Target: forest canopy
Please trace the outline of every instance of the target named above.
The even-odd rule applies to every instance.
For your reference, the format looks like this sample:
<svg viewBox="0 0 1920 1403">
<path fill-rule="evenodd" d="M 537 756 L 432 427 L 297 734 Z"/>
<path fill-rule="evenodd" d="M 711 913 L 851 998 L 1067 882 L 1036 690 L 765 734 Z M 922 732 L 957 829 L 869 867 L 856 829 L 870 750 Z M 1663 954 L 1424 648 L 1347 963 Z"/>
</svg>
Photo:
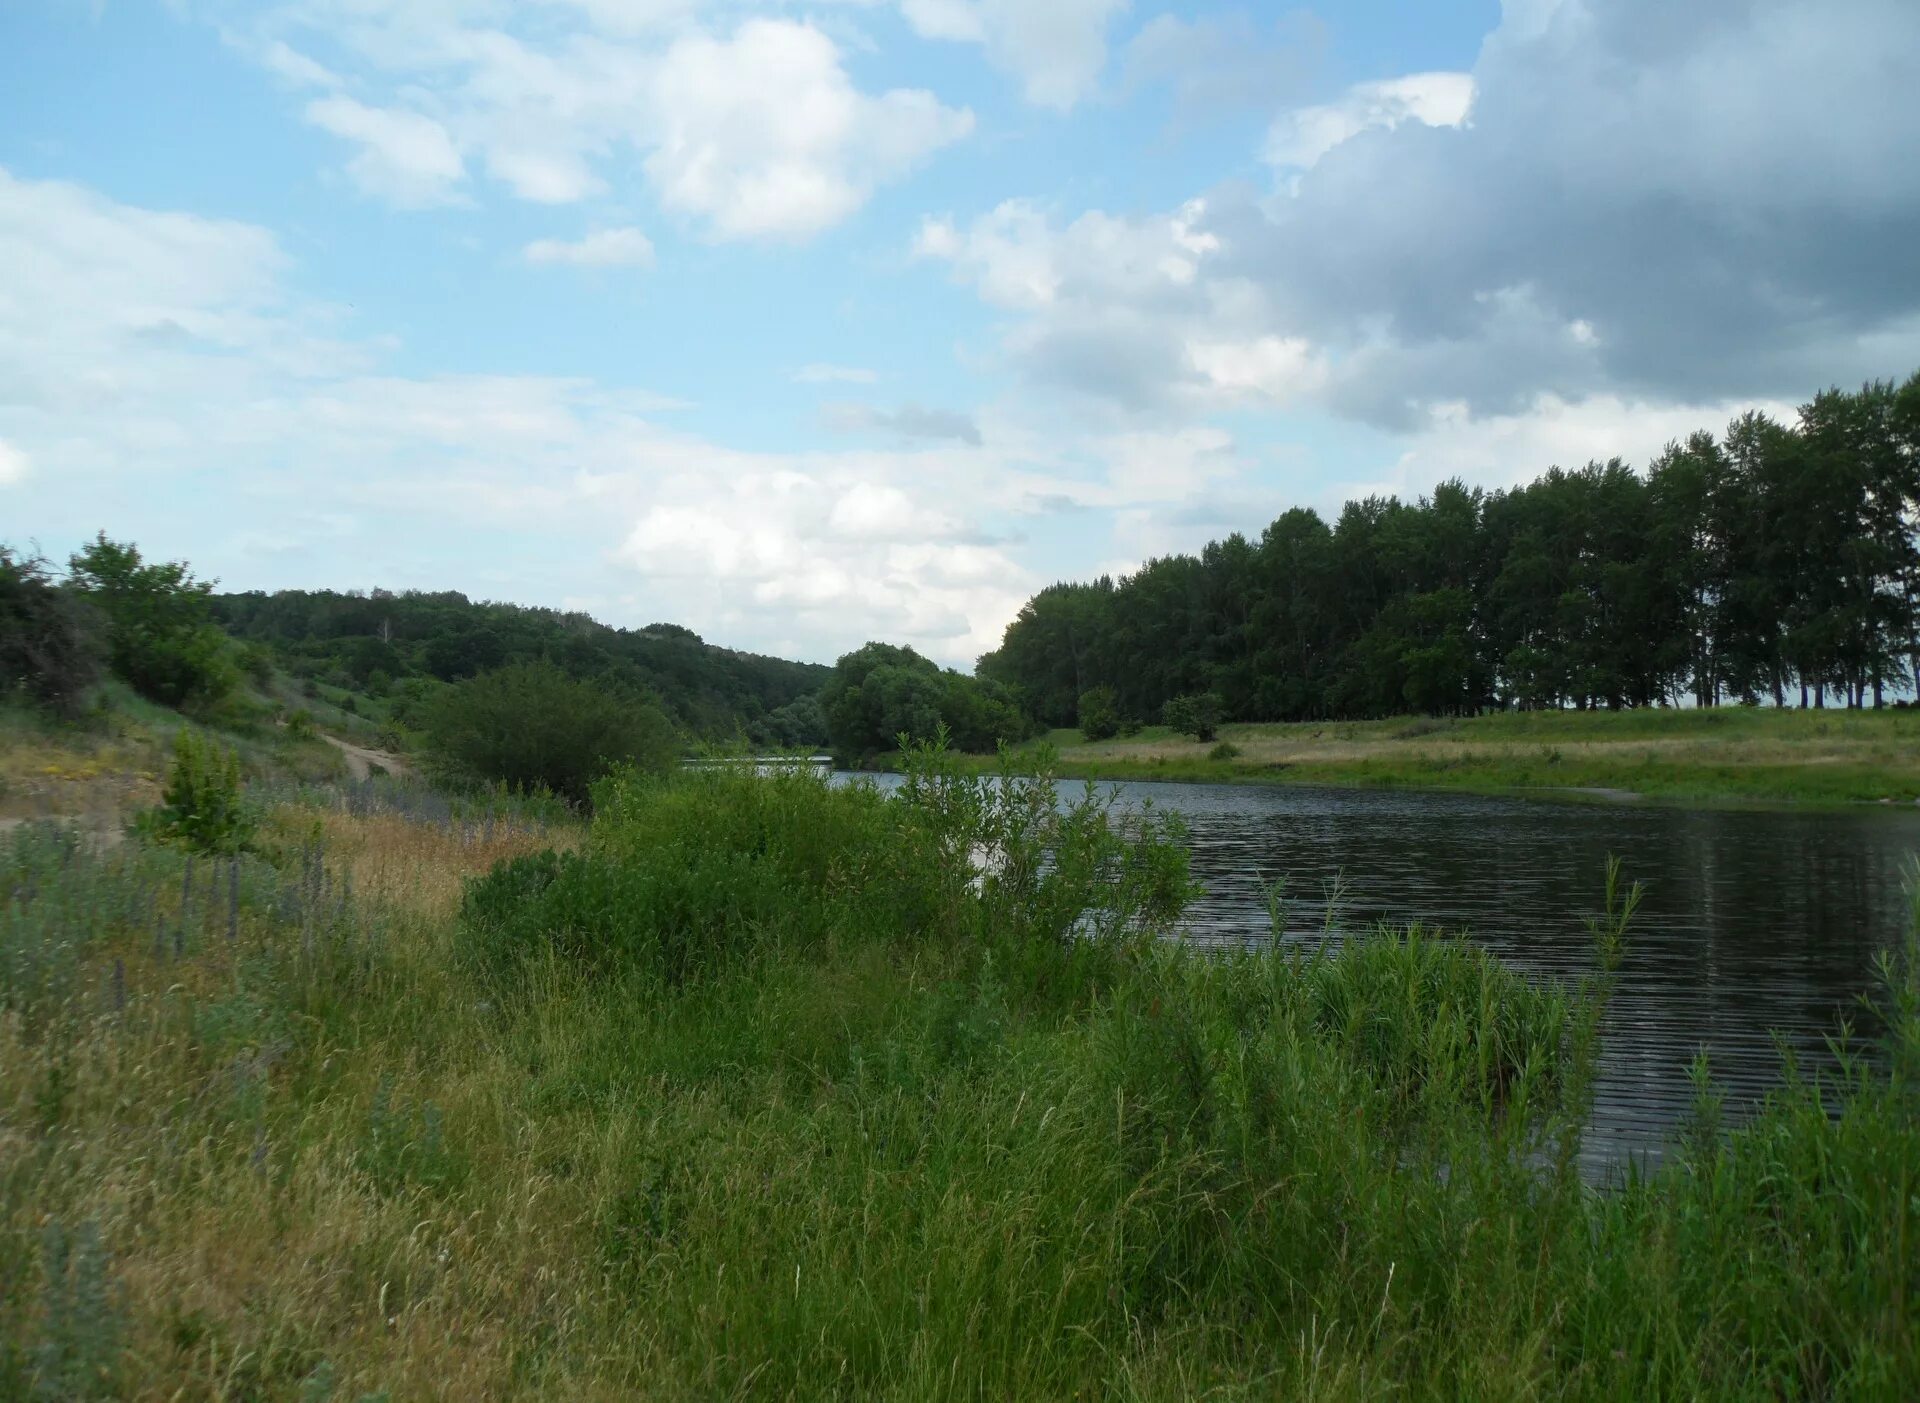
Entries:
<svg viewBox="0 0 1920 1403">
<path fill-rule="evenodd" d="M 1217 693 L 1232 721 L 1361 718 L 1403 713 L 1464 714 L 1491 708 L 1619 707 L 1735 701 L 1876 703 L 1911 688 L 1920 660 L 1920 373 L 1902 383 L 1820 393 L 1787 425 L 1755 412 L 1671 445 L 1641 474 L 1618 459 L 1545 474 L 1525 487 L 1489 492 L 1451 480 L 1414 504 L 1377 496 L 1350 502 L 1331 525 L 1309 508 L 1288 509 L 1254 541 L 1236 533 L 1194 555 L 1158 557 L 1127 577 L 1054 585 L 1032 598 L 976 671 L 1001 684 L 1043 725 L 1074 726 L 1084 695 L 1110 687 L 1128 719 L 1159 718 L 1171 699 Z"/>
<path fill-rule="evenodd" d="M 827 739 L 814 696 L 826 678 L 827 667 L 720 649 L 683 626 L 661 623 L 637 629 L 614 629 L 580 613 L 471 600 L 458 592 L 375 591 L 369 593 L 324 591 L 220 594 L 209 599 L 216 618 L 237 638 L 270 646 L 297 672 L 325 677 L 356 689 L 388 687 L 414 677 L 455 683 L 511 665 L 547 663 L 569 676 L 617 693 L 654 696 L 678 726 L 693 736 L 725 741 L 741 734 L 755 744 L 814 747 Z"/>
</svg>

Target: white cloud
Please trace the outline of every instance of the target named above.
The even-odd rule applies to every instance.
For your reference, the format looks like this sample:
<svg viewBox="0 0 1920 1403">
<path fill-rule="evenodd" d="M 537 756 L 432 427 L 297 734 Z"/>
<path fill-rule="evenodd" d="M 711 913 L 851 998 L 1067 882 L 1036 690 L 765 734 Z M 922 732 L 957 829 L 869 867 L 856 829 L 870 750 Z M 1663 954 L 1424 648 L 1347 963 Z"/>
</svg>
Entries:
<svg viewBox="0 0 1920 1403">
<path fill-rule="evenodd" d="M 546 0 L 535 23 L 531 6 L 365 4 L 360 0 L 312 0 L 269 12 L 242 47 L 290 80 L 319 83 L 324 72 L 279 36 L 318 33 L 360 62 L 349 78 L 365 101 L 337 91 L 308 104 L 308 120 L 361 146 L 348 169 L 362 189 L 407 207 L 449 201 L 467 175 L 467 159 L 520 200 L 569 204 L 603 193 L 634 154 L 658 201 L 720 239 L 808 237 L 845 219 L 874 193 L 972 130 L 973 116 L 915 88 L 865 92 L 851 80 L 835 40 L 810 22 L 750 15 L 725 30 L 702 26 L 694 3 L 623 3 L 619 0 Z"/>
<path fill-rule="evenodd" d="M 1188 341 L 1187 354 L 1201 376 L 1227 396 L 1262 398 L 1281 403 L 1295 401 L 1325 382 L 1325 370 L 1309 344 L 1303 338 L 1266 335 L 1240 341 Z"/>
<path fill-rule="evenodd" d="M 753 19 L 725 41 L 699 34 L 678 39 L 664 56 L 653 96 L 660 130 L 645 166 L 666 206 L 704 218 L 721 238 L 806 236 L 837 223 L 866 201 L 875 185 L 903 174 L 927 154 L 966 135 L 974 122 L 969 112 L 946 108 L 925 91 L 894 90 L 875 98 L 860 93 L 848 79 L 832 40 L 809 25 Z"/>
<path fill-rule="evenodd" d="M 0 439 L 0 487 L 22 481 L 28 473 L 29 465 L 25 452 Z"/>
<path fill-rule="evenodd" d="M 1106 33 L 1111 20 L 1127 8 L 1126 0 L 900 0 L 902 13 L 918 35 L 929 39 L 982 44 L 993 65 L 1018 77 L 1028 102 L 1065 111 L 1093 93 L 1107 59 Z"/>
<path fill-rule="evenodd" d="M 1541 394 L 1526 409 L 1512 414 L 1476 415 L 1462 402 L 1434 404 L 1396 463 L 1393 482 L 1378 486 L 1405 494 L 1424 492 L 1452 476 L 1487 487 L 1506 487 L 1528 482 L 1553 465 L 1571 469 L 1617 457 L 1642 468 L 1670 442 L 1679 441 L 1698 429 L 1717 432 L 1738 414 L 1753 408 L 1788 423 L 1796 417 L 1795 405 L 1764 399 L 1664 405 L 1604 393 L 1572 401 Z"/>
<path fill-rule="evenodd" d="M 595 230 L 576 241 L 544 239 L 531 242 L 524 249 L 524 257 L 533 264 L 560 264 L 584 267 L 651 267 L 654 261 L 654 247 L 644 232 L 635 227 L 618 227 Z"/>
<path fill-rule="evenodd" d="M 878 381 L 878 373 L 867 368 L 818 363 L 810 363 L 792 372 L 790 377 L 794 382 L 804 384 L 850 383 L 857 384 L 872 384 Z"/>
<path fill-rule="evenodd" d="M 1458 127 L 1467 121 L 1476 91 L 1472 74 L 1457 72 L 1428 72 L 1355 85 L 1336 103 L 1301 108 L 1282 115 L 1268 132 L 1265 155 L 1270 164 L 1296 172 L 1313 167 L 1331 150 L 1369 129 L 1391 130 L 1409 121 L 1437 127 Z"/>
<path fill-rule="evenodd" d="M 361 150 L 348 162 L 348 172 L 363 191 L 403 207 L 419 207 L 446 203 L 456 198 L 454 189 L 466 176 L 462 155 L 446 127 L 431 117 L 405 109 L 369 107 L 350 98 L 336 95 L 311 102 L 304 111 L 308 121 L 335 135 L 359 143 Z"/>
<path fill-rule="evenodd" d="M 1030 201 L 1007 201 L 963 230 L 948 219 L 926 220 L 913 246 L 918 255 L 946 262 L 988 302 L 1026 315 L 1003 335 L 1002 350 L 1029 383 L 1064 386 L 1129 414 L 1200 413 L 1251 399 L 1290 402 L 1320 387 L 1327 372 L 1317 349 L 1303 338 L 1277 333 L 1258 285 L 1217 271 L 1221 240 L 1205 229 L 1206 203 L 1196 199 L 1168 215 L 1131 219 L 1093 210 L 1061 227 Z"/>
<path fill-rule="evenodd" d="M 258 56 L 260 62 L 291 86 L 330 89 L 337 89 L 342 86 L 340 78 L 329 69 L 278 39 L 269 42 L 260 49 Z"/>
</svg>

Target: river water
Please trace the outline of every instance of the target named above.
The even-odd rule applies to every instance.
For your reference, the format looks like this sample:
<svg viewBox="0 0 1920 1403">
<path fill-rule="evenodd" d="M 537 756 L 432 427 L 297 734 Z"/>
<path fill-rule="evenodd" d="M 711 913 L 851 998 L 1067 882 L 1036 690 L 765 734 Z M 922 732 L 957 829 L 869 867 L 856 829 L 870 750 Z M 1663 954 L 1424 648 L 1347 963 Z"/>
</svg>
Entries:
<svg viewBox="0 0 1920 1403">
<path fill-rule="evenodd" d="M 1607 857 L 1620 857 L 1625 878 L 1646 888 L 1609 1013 L 1586 1152 L 1590 1170 L 1656 1159 L 1693 1104 L 1689 1066 L 1703 1047 L 1732 1116 L 1780 1079 L 1778 1038 L 1815 1066 L 1843 1016 L 1867 1029 L 1858 998 L 1874 986 L 1874 955 L 1900 939 L 1904 926 L 1903 866 L 1920 850 L 1920 811 L 1875 809 L 1835 812 L 1700 810 L 1608 803 L 1582 804 L 1420 792 L 1162 783 L 1100 784 L 1122 810 L 1147 805 L 1179 815 L 1189 827 L 1193 876 L 1206 890 L 1190 910 L 1190 939 L 1221 944 L 1269 939 L 1268 891 L 1275 881 L 1286 882 L 1285 940 L 1321 940 L 1329 894 L 1339 885 L 1337 924 L 1351 931 L 1381 920 L 1421 923 L 1472 936 L 1519 970 L 1544 977 L 1573 977 L 1593 969 L 1593 944 L 1585 919 L 1601 911 Z"/>
</svg>

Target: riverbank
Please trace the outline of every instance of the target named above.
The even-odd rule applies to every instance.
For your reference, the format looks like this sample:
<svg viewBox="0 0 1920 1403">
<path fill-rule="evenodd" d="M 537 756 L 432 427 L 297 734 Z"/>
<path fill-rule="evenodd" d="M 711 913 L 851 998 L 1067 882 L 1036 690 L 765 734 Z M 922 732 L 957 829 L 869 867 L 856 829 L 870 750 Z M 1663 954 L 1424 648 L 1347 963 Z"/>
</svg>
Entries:
<svg viewBox="0 0 1920 1403">
<path fill-rule="evenodd" d="M 1836 806 L 1887 802 L 1910 805 L 1920 798 L 1920 710 L 1814 711 L 1721 709 L 1507 713 L 1467 718 L 1404 717 L 1378 721 L 1224 725 L 1214 742 L 1201 743 L 1159 727 L 1092 744 L 1075 731 L 1061 729 L 1012 750 L 1016 768 L 1034 763 L 1043 745 L 1056 751 L 1059 772 L 1074 778 L 1426 788 L 1488 793 L 1532 792 L 1544 796 L 1614 802 L 1633 799 L 1690 804 L 1780 804 Z"/>
<path fill-rule="evenodd" d="M 1061 813 L 1047 782 L 984 793 L 935 756 L 892 798 L 809 774 L 709 770 L 603 788 L 591 827 L 496 799 L 488 813 L 452 815 L 430 789 L 393 780 L 263 802 L 261 837 L 239 860 L 192 858 L 134 835 L 110 848 L 36 825 L 0 837 L 0 1395 L 88 1398 L 1334 1397 L 1910 1396 L 1920 1376 L 1913 1210 L 1920 977 L 1902 962 L 1888 987 L 1895 1050 L 1822 1091 L 1789 1081 L 1748 1127 L 1721 1136 L 1710 1095 L 1669 1166 L 1605 1194 L 1573 1172 L 1605 985 L 1531 985 L 1472 945 L 1408 931 L 1355 932 L 1338 960 L 1263 950 L 1209 957 L 1160 939 L 1184 895 L 1185 855 L 1169 831 L 1124 831 L 1093 808 Z M 1632 938 L 1626 889 L 1614 888 L 1596 953 Z"/>
</svg>

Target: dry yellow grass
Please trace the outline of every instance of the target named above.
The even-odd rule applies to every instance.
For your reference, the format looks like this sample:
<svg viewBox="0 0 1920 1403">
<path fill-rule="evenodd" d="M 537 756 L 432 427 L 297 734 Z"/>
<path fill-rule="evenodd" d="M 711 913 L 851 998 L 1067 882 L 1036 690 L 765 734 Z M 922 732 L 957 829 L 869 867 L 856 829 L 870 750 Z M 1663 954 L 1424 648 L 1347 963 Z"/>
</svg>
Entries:
<svg viewBox="0 0 1920 1403">
<path fill-rule="evenodd" d="M 330 862 L 351 875 L 355 891 L 381 904 L 422 917 L 446 918 L 457 908 L 465 877 L 490 870 L 494 863 L 552 847 L 563 851 L 577 847 L 584 833 L 580 827 L 538 827 L 503 818 L 476 830 L 468 826 L 450 827 L 394 815 L 355 816 L 342 811 L 283 806 L 270 816 L 270 830 L 285 840 L 297 841 L 317 833 Z"/>
<path fill-rule="evenodd" d="M 145 740 L 39 735 L 14 731 L 0 735 L 0 820 L 73 819 L 95 829 L 115 826 L 133 811 L 159 801 L 162 760 L 157 746 Z"/>
<path fill-rule="evenodd" d="M 91 1224 L 110 1247 L 123 1324 L 122 1372 L 112 1396 L 143 1400 L 291 1398 L 321 1369 L 334 1398 L 480 1399 L 527 1395 L 529 1339 L 565 1344 L 573 1317 L 596 1314 L 599 1282 L 576 1271 L 595 1187 L 552 1174 L 554 1162 L 602 1160 L 605 1126 L 580 1126 L 581 1145 L 546 1143 L 507 1116 L 508 1091 L 527 1075 L 496 1046 L 486 1011 L 451 971 L 448 923 L 464 878 L 514 854 L 577 841 L 577 834 L 496 821 L 477 837 L 431 823 L 282 806 L 271 815 L 267 840 L 305 842 L 318 833 L 335 888 L 351 872 L 360 927 L 378 932 L 378 959 L 327 949 L 299 958 L 297 931 L 250 904 L 232 946 L 216 912 L 180 957 L 135 933 L 95 944 L 62 1005 L 0 1014 L 0 1236 L 33 1243 L 50 1224 Z M 459 1195 L 380 1177 L 377 1151 L 379 1106 L 417 1121 L 428 1105 L 466 1167 Z M 157 914 L 164 928 L 177 919 L 178 897 L 165 886 Z M 531 1390 L 552 1397 L 595 1397 L 588 1385 Z"/>
</svg>

